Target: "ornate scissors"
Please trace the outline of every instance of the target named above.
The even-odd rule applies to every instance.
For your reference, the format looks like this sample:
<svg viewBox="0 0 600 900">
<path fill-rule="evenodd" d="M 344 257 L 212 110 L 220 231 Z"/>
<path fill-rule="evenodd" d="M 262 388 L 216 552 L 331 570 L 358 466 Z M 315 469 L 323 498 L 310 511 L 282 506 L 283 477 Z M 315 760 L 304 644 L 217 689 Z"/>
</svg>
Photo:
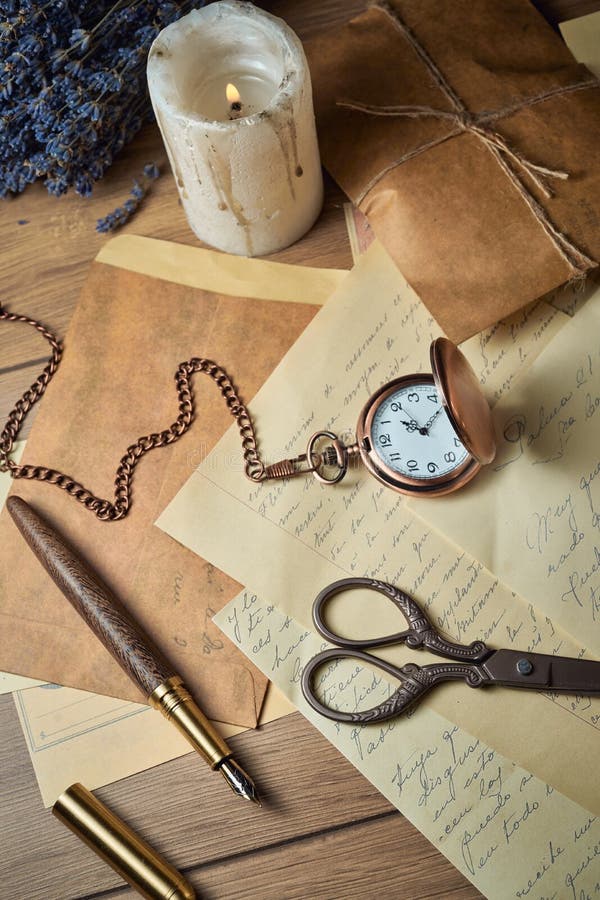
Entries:
<svg viewBox="0 0 600 900">
<path fill-rule="evenodd" d="M 335 647 L 316 654 L 305 667 L 302 678 L 302 690 L 309 704 L 322 715 L 339 722 L 370 723 L 383 721 L 403 713 L 436 684 L 449 680 L 463 679 L 471 688 L 490 685 L 582 694 L 600 694 L 600 662 L 507 649 L 493 650 L 480 640 L 467 646 L 449 641 L 435 629 L 414 599 L 390 584 L 366 578 L 347 578 L 332 583 L 317 595 L 313 608 L 313 621 L 318 632 Z M 348 712 L 334 709 L 323 704 L 314 692 L 313 676 L 317 669 L 330 661 L 350 657 L 369 664 L 400 680 L 400 687 L 387 699 L 375 707 L 362 711 Z M 375 590 L 387 596 L 403 614 L 408 624 L 406 630 L 388 636 L 365 640 L 355 640 L 343 638 L 331 631 L 324 623 L 323 610 L 326 603 L 339 592 L 358 587 Z M 413 663 L 397 666 L 365 652 L 375 648 L 402 643 L 413 649 L 426 649 L 453 662 L 420 666 Z"/>
</svg>

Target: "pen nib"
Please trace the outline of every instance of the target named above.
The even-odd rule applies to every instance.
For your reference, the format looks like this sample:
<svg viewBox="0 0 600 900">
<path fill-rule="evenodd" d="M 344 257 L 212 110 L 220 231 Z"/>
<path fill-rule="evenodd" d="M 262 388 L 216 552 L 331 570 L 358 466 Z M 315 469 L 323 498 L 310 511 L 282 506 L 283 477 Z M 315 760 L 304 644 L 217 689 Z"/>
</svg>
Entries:
<svg viewBox="0 0 600 900">
<path fill-rule="evenodd" d="M 262 805 L 253 781 L 243 769 L 231 758 L 226 758 L 218 767 L 226 781 L 234 792 L 241 797 L 245 799 L 253 802 L 260 806 Z"/>
</svg>

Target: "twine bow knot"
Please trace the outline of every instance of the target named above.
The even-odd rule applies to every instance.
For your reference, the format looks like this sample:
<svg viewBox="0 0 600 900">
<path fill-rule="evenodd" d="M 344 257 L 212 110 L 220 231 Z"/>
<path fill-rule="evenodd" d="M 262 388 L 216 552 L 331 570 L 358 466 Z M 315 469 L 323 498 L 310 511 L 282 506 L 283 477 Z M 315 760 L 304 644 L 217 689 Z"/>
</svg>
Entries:
<svg viewBox="0 0 600 900">
<path fill-rule="evenodd" d="M 460 111 L 456 113 L 456 120 L 458 125 L 465 131 L 471 129 L 475 124 L 476 120 L 474 115 L 468 111 Z"/>
</svg>

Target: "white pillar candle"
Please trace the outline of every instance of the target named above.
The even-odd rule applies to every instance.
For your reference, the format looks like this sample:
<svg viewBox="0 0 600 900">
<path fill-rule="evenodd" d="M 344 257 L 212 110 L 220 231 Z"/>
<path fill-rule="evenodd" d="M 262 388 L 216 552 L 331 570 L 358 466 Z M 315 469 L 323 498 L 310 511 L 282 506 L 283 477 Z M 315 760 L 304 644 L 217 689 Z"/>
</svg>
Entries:
<svg viewBox="0 0 600 900">
<path fill-rule="evenodd" d="M 303 48 L 297 36 L 284 22 L 248 3 L 222 0 L 191 12 L 163 30 L 156 38 L 149 53 L 147 74 L 150 94 L 182 202 L 191 228 L 202 241 L 231 253 L 258 257 L 287 246 L 307 232 L 321 210 L 323 190 L 321 168 L 315 129 L 310 76 Z M 228 101 L 226 92 L 229 84 L 235 89 Z"/>
</svg>

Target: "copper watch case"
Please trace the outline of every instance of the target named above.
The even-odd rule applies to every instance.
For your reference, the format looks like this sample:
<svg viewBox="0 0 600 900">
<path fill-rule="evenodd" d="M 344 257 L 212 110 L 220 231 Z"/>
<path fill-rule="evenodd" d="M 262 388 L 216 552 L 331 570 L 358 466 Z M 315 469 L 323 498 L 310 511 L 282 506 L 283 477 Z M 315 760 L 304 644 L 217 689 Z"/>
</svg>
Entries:
<svg viewBox="0 0 600 900">
<path fill-rule="evenodd" d="M 432 342 L 430 353 L 433 374 L 422 373 L 403 376 L 385 384 L 371 396 L 361 411 L 356 430 L 358 448 L 364 465 L 378 481 L 402 494 L 432 497 L 445 495 L 463 487 L 478 473 L 482 466 L 492 461 L 495 455 L 495 441 L 490 409 L 472 369 L 464 356 L 452 342 L 445 338 L 439 338 Z M 414 384 L 431 384 L 436 387 L 443 407 L 457 436 L 469 454 L 466 460 L 450 472 L 430 479 L 415 478 L 400 473 L 385 464 L 374 448 L 371 431 L 375 415 L 381 404 L 401 387 Z"/>
</svg>

